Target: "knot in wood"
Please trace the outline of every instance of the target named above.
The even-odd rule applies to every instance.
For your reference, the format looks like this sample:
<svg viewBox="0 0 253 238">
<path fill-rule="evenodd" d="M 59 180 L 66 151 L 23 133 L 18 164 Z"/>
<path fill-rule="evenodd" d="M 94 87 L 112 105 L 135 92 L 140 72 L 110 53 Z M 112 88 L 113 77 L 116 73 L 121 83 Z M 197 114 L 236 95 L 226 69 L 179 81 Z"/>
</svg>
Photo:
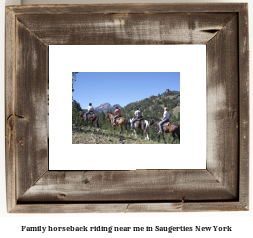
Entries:
<svg viewBox="0 0 253 238">
<path fill-rule="evenodd" d="M 61 199 L 66 197 L 66 195 L 61 193 L 60 194 L 59 193 L 57 197 Z"/>
</svg>

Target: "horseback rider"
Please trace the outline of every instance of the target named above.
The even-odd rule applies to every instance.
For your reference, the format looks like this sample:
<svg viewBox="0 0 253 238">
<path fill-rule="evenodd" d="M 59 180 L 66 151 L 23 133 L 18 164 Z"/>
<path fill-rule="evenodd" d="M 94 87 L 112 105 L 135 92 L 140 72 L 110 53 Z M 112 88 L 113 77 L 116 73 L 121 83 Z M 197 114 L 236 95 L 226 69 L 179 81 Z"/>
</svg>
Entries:
<svg viewBox="0 0 253 238">
<path fill-rule="evenodd" d="M 87 109 L 87 112 L 85 114 L 85 120 L 87 120 L 88 113 L 89 114 L 91 114 L 89 113 L 94 112 L 94 107 L 93 109 L 92 103 L 89 103 L 89 105 Z"/>
<path fill-rule="evenodd" d="M 135 123 L 137 119 L 142 118 L 142 114 L 140 110 L 139 111 L 139 107 L 137 107 L 135 113 L 135 117 L 132 121 L 131 124 L 131 128 L 133 131 L 134 127 L 134 123 Z"/>
<path fill-rule="evenodd" d="M 163 117 L 161 122 L 159 122 L 159 132 L 157 133 L 161 134 L 162 132 L 162 126 L 164 123 L 169 121 L 169 112 L 167 111 L 168 109 L 166 106 L 164 109 L 164 113 L 163 116 L 165 117 Z"/>
<path fill-rule="evenodd" d="M 116 125 L 116 118 L 120 117 L 121 115 L 121 110 L 117 107 L 119 106 L 116 106 L 115 115 L 113 119 L 113 125 Z"/>
</svg>

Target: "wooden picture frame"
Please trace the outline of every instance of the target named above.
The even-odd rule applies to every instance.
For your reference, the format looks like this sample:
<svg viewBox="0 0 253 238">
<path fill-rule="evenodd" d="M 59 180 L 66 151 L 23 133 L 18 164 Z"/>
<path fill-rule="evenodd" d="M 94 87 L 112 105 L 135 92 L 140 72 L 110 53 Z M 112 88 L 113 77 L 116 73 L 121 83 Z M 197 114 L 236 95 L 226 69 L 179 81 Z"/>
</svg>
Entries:
<svg viewBox="0 0 253 238">
<path fill-rule="evenodd" d="M 247 211 L 249 202 L 249 55 L 248 28 L 248 5 L 243 3 L 204 3 L 199 4 L 129 4 L 107 5 L 61 5 L 15 6 L 6 7 L 6 107 L 5 111 L 6 127 L 6 170 L 7 192 L 7 210 L 12 213 L 81 212 L 151 212 L 222 211 Z M 48 45 L 71 45 L 160 44 L 206 44 L 207 66 L 207 129 L 207 139 L 206 170 L 147 170 L 125 171 L 48 171 L 48 164 Z"/>
</svg>

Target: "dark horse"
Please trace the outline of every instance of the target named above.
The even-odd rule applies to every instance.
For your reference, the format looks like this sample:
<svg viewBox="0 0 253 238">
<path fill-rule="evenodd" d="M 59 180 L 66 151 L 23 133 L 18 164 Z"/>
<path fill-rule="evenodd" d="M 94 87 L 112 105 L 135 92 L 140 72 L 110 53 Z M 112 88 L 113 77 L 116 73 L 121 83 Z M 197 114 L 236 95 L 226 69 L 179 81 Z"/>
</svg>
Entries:
<svg viewBox="0 0 253 238">
<path fill-rule="evenodd" d="M 172 135 L 173 139 L 172 143 L 171 143 L 172 145 L 176 138 L 176 136 L 175 138 L 176 133 L 180 142 L 180 124 L 174 123 L 176 122 L 170 122 L 168 125 L 168 121 L 167 123 L 164 123 L 162 127 L 163 129 L 162 137 L 166 145 L 165 137 L 164 139 L 164 133 L 170 133 Z M 150 119 L 149 126 L 153 125 L 153 123 L 156 127 L 157 131 L 159 131 L 159 122 L 162 121 L 156 118 L 152 118 L 154 119 Z M 160 142 L 160 134 L 158 134 L 158 142 Z"/>
<path fill-rule="evenodd" d="M 91 125 L 89 129 L 91 129 L 96 123 L 98 128 L 99 128 L 98 119 L 99 121 L 99 116 L 94 113 L 90 114 L 87 115 L 87 120 L 85 120 L 85 116 L 81 113 L 83 112 L 80 112 L 79 117 L 82 121 L 83 119 L 85 123 L 85 121 L 90 121 Z"/>
</svg>

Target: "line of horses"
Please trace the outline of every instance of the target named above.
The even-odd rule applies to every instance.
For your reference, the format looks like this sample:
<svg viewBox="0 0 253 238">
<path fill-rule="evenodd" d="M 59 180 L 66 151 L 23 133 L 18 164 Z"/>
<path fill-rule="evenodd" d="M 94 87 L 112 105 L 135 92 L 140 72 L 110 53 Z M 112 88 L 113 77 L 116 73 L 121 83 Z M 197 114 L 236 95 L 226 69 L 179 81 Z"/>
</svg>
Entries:
<svg viewBox="0 0 253 238">
<path fill-rule="evenodd" d="M 159 130 L 159 122 L 162 121 L 157 118 L 153 118 L 148 122 L 147 120 L 143 119 L 137 123 L 137 120 L 134 124 L 134 128 L 133 132 L 137 138 L 136 130 L 142 130 L 144 131 L 146 135 L 145 139 L 149 140 L 148 131 L 149 127 L 153 125 L 155 125 L 155 126 L 158 132 Z M 158 142 L 160 142 L 160 136 L 162 136 L 163 140 L 166 145 L 166 141 L 164 137 L 164 133 L 170 133 L 173 138 L 171 145 L 176 140 L 176 134 L 180 142 L 180 124 L 173 122 L 168 123 L 170 124 L 166 123 L 163 126 L 163 132 L 162 134 L 158 134 Z M 114 134 L 115 136 L 115 132 L 116 126 L 119 126 L 121 130 L 120 133 L 122 133 L 123 129 L 124 126 L 127 134 L 128 133 L 127 128 L 127 126 L 130 126 L 132 121 L 135 118 L 127 119 L 123 117 L 120 117 L 116 119 L 116 125 L 113 125 L 113 121 L 114 115 L 108 112 L 105 117 L 106 119 L 111 121 L 111 124 L 114 130 Z M 99 116 L 93 113 L 94 114 L 88 114 L 87 119 L 91 124 L 90 129 L 94 126 L 97 125 L 98 129 L 99 127 Z M 80 119 L 85 121 L 85 117 L 81 112 L 79 116 Z"/>
</svg>

